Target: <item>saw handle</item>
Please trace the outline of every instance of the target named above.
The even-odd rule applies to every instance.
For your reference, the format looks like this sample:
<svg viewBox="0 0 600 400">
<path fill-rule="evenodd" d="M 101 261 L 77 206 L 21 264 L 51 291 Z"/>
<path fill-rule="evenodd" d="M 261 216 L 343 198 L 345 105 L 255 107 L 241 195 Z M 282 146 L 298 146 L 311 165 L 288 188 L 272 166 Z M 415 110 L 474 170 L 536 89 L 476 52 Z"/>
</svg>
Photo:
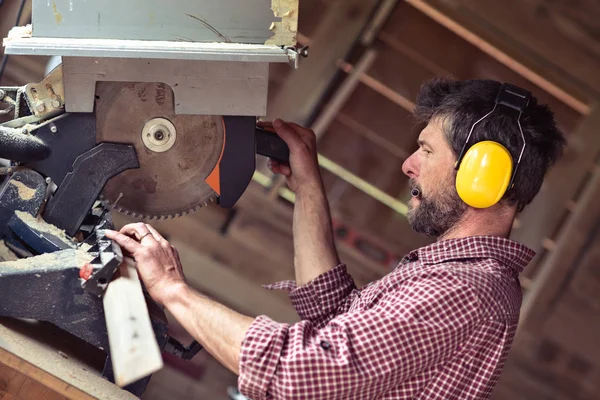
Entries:
<svg viewBox="0 0 600 400">
<path fill-rule="evenodd" d="M 270 130 L 260 127 L 256 127 L 256 153 L 276 160 L 285 163 L 289 163 L 289 149 L 285 141 L 274 132 Z"/>
</svg>

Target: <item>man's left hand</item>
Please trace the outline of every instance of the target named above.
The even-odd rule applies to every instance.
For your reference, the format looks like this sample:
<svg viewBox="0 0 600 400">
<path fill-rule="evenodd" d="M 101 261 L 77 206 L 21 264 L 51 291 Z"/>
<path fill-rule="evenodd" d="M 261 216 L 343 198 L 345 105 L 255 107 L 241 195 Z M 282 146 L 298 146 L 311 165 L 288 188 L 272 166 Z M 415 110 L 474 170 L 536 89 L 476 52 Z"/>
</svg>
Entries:
<svg viewBox="0 0 600 400">
<path fill-rule="evenodd" d="M 136 262 L 138 272 L 150 295 L 157 302 L 164 305 L 174 293 L 186 285 L 183 271 L 177 250 L 150 225 L 143 223 L 134 223 L 125 226 L 118 232 L 110 230 L 106 230 L 106 237 L 115 241 L 125 250 L 130 253 Z"/>
</svg>

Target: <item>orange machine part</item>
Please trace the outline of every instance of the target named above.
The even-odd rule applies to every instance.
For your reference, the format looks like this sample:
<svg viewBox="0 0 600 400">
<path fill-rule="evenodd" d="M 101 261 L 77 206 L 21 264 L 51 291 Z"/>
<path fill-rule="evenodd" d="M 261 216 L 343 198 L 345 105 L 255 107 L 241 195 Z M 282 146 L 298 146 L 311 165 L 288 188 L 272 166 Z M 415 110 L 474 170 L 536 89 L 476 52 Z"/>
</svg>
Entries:
<svg viewBox="0 0 600 400">
<path fill-rule="evenodd" d="M 222 159 L 226 143 L 227 135 L 226 126 L 223 118 L 222 120 L 224 136 L 223 145 L 219 159 L 215 167 L 206 179 L 205 182 L 219 195 L 221 194 L 220 187 L 220 163 Z"/>
</svg>

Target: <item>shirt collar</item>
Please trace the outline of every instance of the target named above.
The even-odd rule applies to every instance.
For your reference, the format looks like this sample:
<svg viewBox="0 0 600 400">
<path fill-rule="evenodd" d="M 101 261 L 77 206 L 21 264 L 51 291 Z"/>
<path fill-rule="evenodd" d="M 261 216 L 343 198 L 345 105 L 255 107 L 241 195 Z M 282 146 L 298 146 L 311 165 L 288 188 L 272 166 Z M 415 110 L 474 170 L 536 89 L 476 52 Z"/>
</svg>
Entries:
<svg viewBox="0 0 600 400">
<path fill-rule="evenodd" d="M 519 274 L 528 265 L 536 254 L 533 250 L 518 242 L 506 238 L 494 236 L 472 236 L 470 237 L 442 240 L 412 251 L 405 256 L 402 260 L 403 263 L 418 260 L 423 264 L 430 265 L 458 259 L 481 258 L 492 258 L 508 266 Z"/>
</svg>

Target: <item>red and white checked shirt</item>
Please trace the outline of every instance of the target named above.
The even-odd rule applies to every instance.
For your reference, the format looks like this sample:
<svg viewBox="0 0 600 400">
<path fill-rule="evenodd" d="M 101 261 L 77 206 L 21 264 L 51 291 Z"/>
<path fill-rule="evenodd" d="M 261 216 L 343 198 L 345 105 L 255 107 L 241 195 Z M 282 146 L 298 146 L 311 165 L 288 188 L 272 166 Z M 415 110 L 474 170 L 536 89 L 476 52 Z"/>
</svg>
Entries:
<svg viewBox="0 0 600 400">
<path fill-rule="evenodd" d="M 343 264 L 323 274 L 308 284 L 298 287 L 292 282 L 280 282 L 270 288 L 288 288 L 292 302 L 303 321 L 294 324 L 278 323 L 265 316 L 260 316 L 253 322 L 242 343 L 239 382 L 240 392 L 252 400 L 269 399 L 489 399 L 506 360 L 517 326 L 522 297 L 518 275 L 535 255 L 532 250 L 514 241 L 499 237 L 481 236 L 439 241 L 409 253 L 390 274 L 358 290 Z"/>
</svg>

